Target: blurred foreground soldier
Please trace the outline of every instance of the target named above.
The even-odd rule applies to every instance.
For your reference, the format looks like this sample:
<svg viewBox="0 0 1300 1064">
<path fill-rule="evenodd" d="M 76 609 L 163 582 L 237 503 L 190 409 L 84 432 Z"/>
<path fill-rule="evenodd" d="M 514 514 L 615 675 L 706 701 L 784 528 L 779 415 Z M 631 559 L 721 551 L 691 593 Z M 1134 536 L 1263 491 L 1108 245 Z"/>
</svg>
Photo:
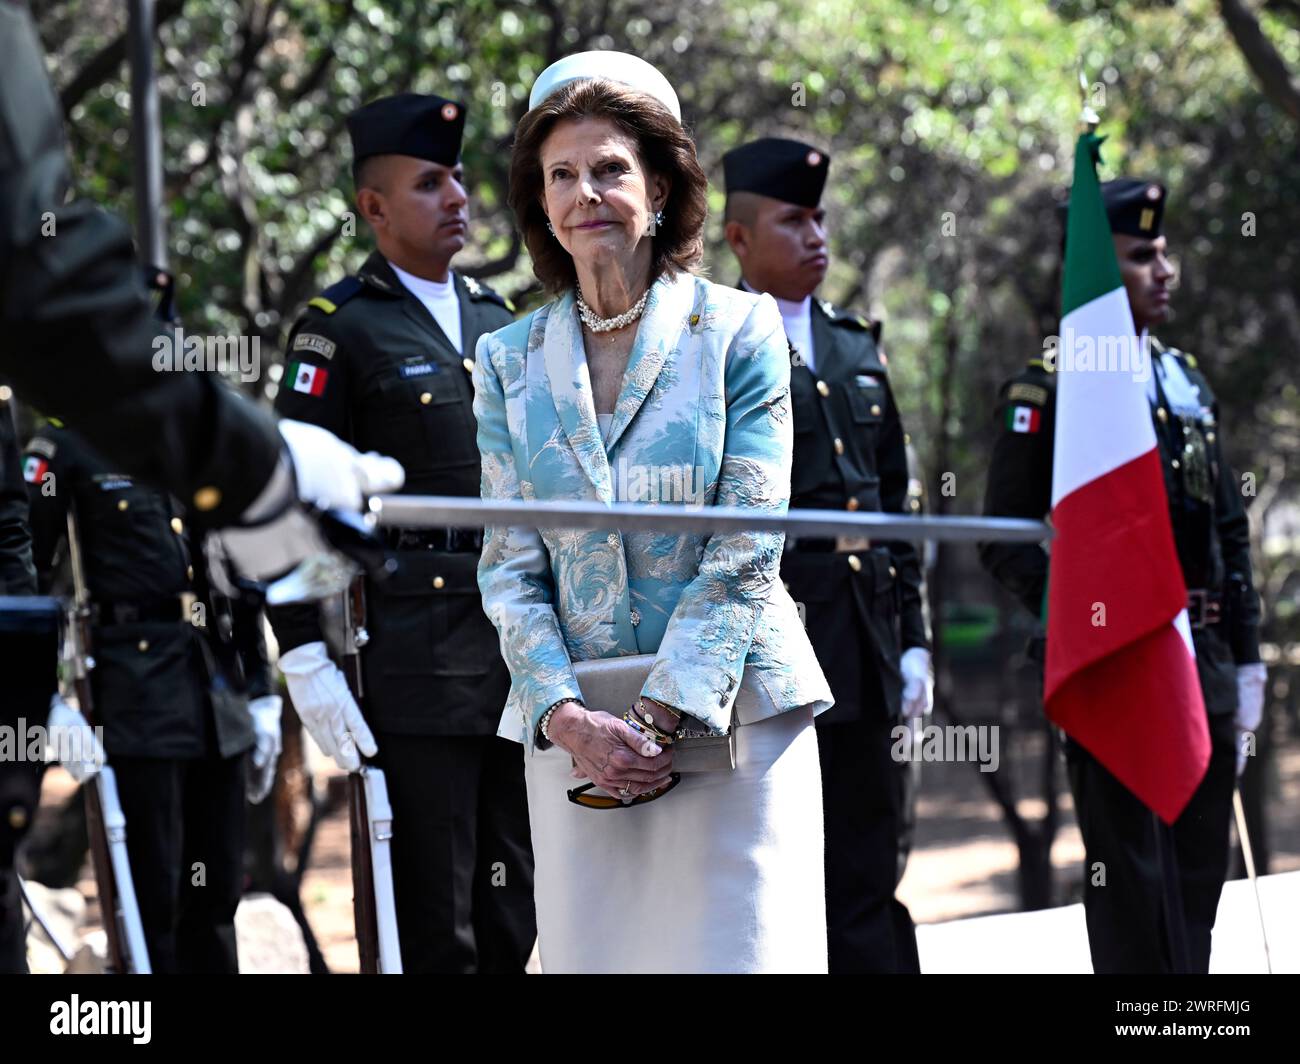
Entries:
<svg viewBox="0 0 1300 1064">
<path fill-rule="evenodd" d="M 280 742 L 280 699 L 272 693 L 257 608 L 212 596 L 207 586 L 202 557 L 181 509 L 164 494 L 116 470 L 73 433 L 51 423 L 29 442 L 24 469 L 29 494 L 36 568 L 47 590 L 68 550 L 69 510 L 73 513 L 91 611 L 93 722 L 104 728 L 104 745 L 115 774 L 127 828 L 127 846 L 152 971 L 236 973 L 234 915 L 241 895 L 244 800 L 261 801 L 269 791 Z M 245 754 L 253 761 L 246 777 Z"/>
<path fill-rule="evenodd" d="M 36 813 L 44 764 L 18 760 L 11 748 L 0 761 L 0 975 L 26 971 L 23 911 L 14 864 L 17 847 Z M 0 385 L 0 596 L 31 596 L 36 594 L 36 575 L 33 567 L 26 498 L 10 401 L 10 389 Z M 0 613 L 0 726 L 16 735 L 22 731 L 21 725 L 43 725 L 54 686 L 53 656 L 43 679 L 38 661 L 33 660 L 31 643 L 9 627 L 10 621 Z"/>
<path fill-rule="evenodd" d="M 331 507 L 359 509 L 362 495 L 400 487 L 401 469 L 389 460 L 363 455 L 309 426 L 281 426 L 211 374 L 155 369 L 160 328 L 151 311 L 126 225 L 84 201 L 65 202 L 68 181 L 60 114 L 29 15 L 0 0 L 0 366 L 20 396 L 40 409 L 57 410 L 117 468 L 150 481 L 177 496 L 204 527 L 248 526 L 228 537 L 227 546 L 237 564 L 252 577 L 281 572 L 324 547 L 313 523 L 296 504 L 297 497 Z"/>
<path fill-rule="evenodd" d="M 1259 602 L 1252 583 L 1248 523 L 1236 477 L 1224 460 L 1217 402 L 1194 357 L 1161 344 L 1148 332 L 1169 320 L 1170 283 L 1174 276 L 1162 230 L 1165 189 L 1157 183 L 1121 178 L 1100 186 L 1137 334 L 1150 342 L 1151 373 L 1148 392 L 1177 550 L 1188 590 L 1188 614 L 1213 748 L 1206 776 L 1172 829 L 1189 964 L 1193 972 L 1208 972 L 1212 929 L 1227 868 L 1233 788 L 1262 713 L 1265 674 L 1258 650 Z M 1084 749 L 1067 739 L 1065 756 L 1085 848 L 1085 905 L 1093 967 L 1098 973 L 1171 971 L 1174 965 L 1162 902 L 1162 879 L 1152 812 Z M 996 416 L 1001 432 L 994 449 L 984 509 L 987 515 L 1043 519 L 1051 506 L 1056 381 L 1049 364 L 1037 358 L 1002 387 Z M 1044 613 L 1049 558 L 1040 544 L 993 543 L 980 545 L 982 564 L 1037 617 Z M 1104 886 L 1092 871 L 1104 865 Z"/>
<path fill-rule="evenodd" d="M 792 596 L 803 605 L 807 630 L 835 697 L 834 707 L 816 719 L 823 778 L 829 972 L 919 972 L 914 928 L 908 910 L 893 895 L 901 874 L 900 839 L 905 829 L 909 765 L 892 758 L 893 730 L 904 717 L 922 717 L 930 703 L 930 654 L 922 606 L 920 562 L 914 545 L 843 536 L 833 539 L 787 538 L 781 573 Z M 749 143 L 723 156 L 727 194 L 726 237 L 741 266 L 745 289 L 773 294 L 781 311 L 792 357 L 791 387 L 795 434 L 790 507 L 911 513 L 905 436 L 878 346 L 880 326 L 811 296 L 826 274 L 829 260 L 821 198 L 830 160 L 825 153 L 797 141 L 769 138 Z"/>
<path fill-rule="evenodd" d="M 271 611 L 293 706 L 319 744 L 350 772 L 359 765 L 358 751 L 384 768 L 394 816 L 394 891 L 404 972 L 522 972 L 535 938 L 532 859 L 521 749 L 495 734 L 510 686 L 495 630 L 484 615 L 476 578 L 482 531 L 438 528 L 389 532 L 400 568 L 382 587 L 366 583 L 368 641 L 361 654 L 365 720 L 327 648 L 315 611 L 296 608 Z M 407 492 L 478 497 L 480 468 L 473 411 L 472 354 L 479 337 L 512 322 L 511 308 L 500 295 L 449 268 L 467 238 L 468 206 L 460 155 L 465 116 L 463 105 L 440 97 L 405 94 L 374 101 L 349 117 L 357 208 L 374 231 L 377 248 L 358 271 L 315 297 L 291 333 L 276 409 L 284 416 L 323 426 L 356 446 L 397 456 L 407 472 Z"/>
</svg>

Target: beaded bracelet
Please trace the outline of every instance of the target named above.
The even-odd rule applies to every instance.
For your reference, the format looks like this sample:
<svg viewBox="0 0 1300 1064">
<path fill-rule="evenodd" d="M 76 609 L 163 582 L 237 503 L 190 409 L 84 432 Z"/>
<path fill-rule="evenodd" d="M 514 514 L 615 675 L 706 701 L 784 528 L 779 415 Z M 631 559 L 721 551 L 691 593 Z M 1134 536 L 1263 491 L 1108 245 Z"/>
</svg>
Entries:
<svg viewBox="0 0 1300 1064">
<path fill-rule="evenodd" d="M 545 742 L 550 743 L 548 729 L 551 717 L 558 708 L 567 702 L 573 702 L 585 709 L 585 704 L 578 698 L 566 697 L 559 700 L 551 705 L 543 714 L 539 722 L 538 731 Z"/>
</svg>

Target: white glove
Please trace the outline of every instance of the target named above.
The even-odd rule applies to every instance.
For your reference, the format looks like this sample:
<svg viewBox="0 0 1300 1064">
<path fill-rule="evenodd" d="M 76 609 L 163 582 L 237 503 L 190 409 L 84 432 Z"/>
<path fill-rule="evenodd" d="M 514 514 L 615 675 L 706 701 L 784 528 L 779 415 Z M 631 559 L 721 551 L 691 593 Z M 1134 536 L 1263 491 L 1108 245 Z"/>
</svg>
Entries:
<svg viewBox="0 0 1300 1064">
<path fill-rule="evenodd" d="M 922 718 L 932 708 L 933 696 L 933 679 L 931 671 L 931 654 L 926 648 L 917 646 L 904 651 L 900 660 L 900 670 L 904 681 L 902 695 L 902 711 L 905 719 Z"/>
<path fill-rule="evenodd" d="M 297 482 L 299 499 L 323 509 L 360 510 L 365 496 L 399 490 L 405 478 L 403 467 L 394 459 L 371 452 L 363 454 L 327 430 L 313 424 L 292 420 L 283 420 L 277 425 L 292 457 Z"/>
<path fill-rule="evenodd" d="M 1262 663 L 1254 663 L 1237 667 L 1238 704 L 1235 717 L 1237 750 L 1236 755 L 1236 773 L 1239 778 L 1246 766 L 1248 744 L 1244 736 L 1256 731 L 1261 724 L 1267 676 L 1266 666 Z"/>
<path fill-rule="evenodd" d="M 250 701 L 248 706 L 254 732 L 255 744 L 250 753 L 250 771 L 246 780 L 246 797 L 251 804 L 260 804 L 272 790 L 277 762 L 282 750 L 281 722 L 282 699 L 277 695 L 266 695 Z"/>
<path fill-rule="evenodd" d="M 397 491 L 404 482 L 404 470 L 398 461 L 371 452 L 364 455 L 326 429 L 304 422 L 283 419 L 278 425 L 290 458 L 278 466 L 266 487 L 243 516 L 244 525 L 227 528 L 219 534 L 220 545 L 242 575 L 261 581 L 288 572 L 308 557 L 331 552 L 312 517 L 296 505 L 282 509 L 296 479 L 298 500 L 322 509 L 360 510 L 366 495 Z M 262 516 L 284 509 L 278 516 L 264 524 L 256 524 Z"/>
<path fill-rule="evenodd" d="M 377 746 L 373 736 L 348 688 L 345 677 L 329 658 L 326 643 L 317 641 L 294 648 L 281 655 L 278 665 L 286 678 L 293 705 L 308 732 L 324 752 L 333 758 L 338 766 L 348 772 L 358 771 L 361 763 L 358 750 L 367 757 L 374 756 Z"/>
<path fill-rule="evenodd" d="M 48 743 L 45 756 L 47 761 L 57 760 L 78 783 L 84 783 L 94 777 L 105 763 L 105 754 L 96 734 L 80 711 L 67 704 L 57 693 L 51 700 L 47 724 Z"/>
</svg>

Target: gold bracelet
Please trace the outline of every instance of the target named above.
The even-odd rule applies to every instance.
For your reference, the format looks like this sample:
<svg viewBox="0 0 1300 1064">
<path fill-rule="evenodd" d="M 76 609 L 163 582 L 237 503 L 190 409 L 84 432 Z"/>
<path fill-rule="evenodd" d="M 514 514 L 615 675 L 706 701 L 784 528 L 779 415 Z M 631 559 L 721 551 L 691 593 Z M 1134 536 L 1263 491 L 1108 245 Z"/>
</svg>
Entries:
<svg viewBox="0 0 1300 1064">
<path fill-rule="evenodd" d="M 649 726 L 658 730 L 651 715 L 642 711 L 642 703 L 648 701 L 677 716 L 680 724 L 680 718 L 682 714 L 673 707 L 647 696 L 640 695 L 634 708 L 642 718 Z"/>
<path fill-rule="evenodd" d="M 660 745 L 671 745 L 674 741 L 674 736 L 659 729 L 654 725 L 639 718 L 636 714 L 633 707 L 626 711 L 623 719 L 630 727 L 653 740 Z"/>
</svg>

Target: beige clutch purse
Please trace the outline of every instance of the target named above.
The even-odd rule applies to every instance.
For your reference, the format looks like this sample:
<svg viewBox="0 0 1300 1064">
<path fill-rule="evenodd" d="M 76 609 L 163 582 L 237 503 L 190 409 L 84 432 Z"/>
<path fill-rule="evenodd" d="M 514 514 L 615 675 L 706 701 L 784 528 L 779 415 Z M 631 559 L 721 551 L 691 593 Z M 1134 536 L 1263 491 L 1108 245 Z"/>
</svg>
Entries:
<svg viewBox="0 0 1300 1064">
<path fill-rule="evenodd" d="M 573 668 L 584 702 L 589 709 L 604 711 L 620 717 L 638 698 L 656 659 L 655 655 L 648 654 L 596 659 L 574 663 Z M 673 771 L 684 773 L 734 770 L 736 763 L 736 712 L 733 704 L 731 723 L 725 734 L 716 735 L 704 724 L 688 714 L 683 714 L 673 749 Z M 770 701 L 761 685 L 748 686 L 742 680 L 741 688 L 747 696 Z M 760 716 L 772 715 L 770 709 Z"/>
</svg>

